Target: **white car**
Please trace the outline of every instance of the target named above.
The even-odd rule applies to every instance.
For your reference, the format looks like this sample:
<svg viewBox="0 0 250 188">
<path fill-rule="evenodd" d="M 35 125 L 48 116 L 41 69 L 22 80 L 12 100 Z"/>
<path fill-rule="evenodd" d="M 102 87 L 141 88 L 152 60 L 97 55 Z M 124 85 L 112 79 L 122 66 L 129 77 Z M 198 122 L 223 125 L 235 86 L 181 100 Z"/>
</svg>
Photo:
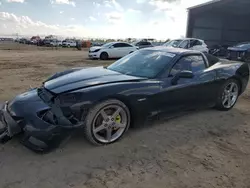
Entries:
<svg viewBox="0 0 250 188">
<path fill-rule="evenodd" d="M 54 39 L 50 41 L 50 45 L 53 46 L 62 46 L 62 41 L 55 39 Z"/>
<path fill-rule="evenodd" d="M 111 58 L 120 58 L 125 56 L 139 49 L 139 48 L 130 44 L 123 42 L 109 42 L 111 43 L 107 43 L 101 46 L 95 46 L 90 48 L 89 53 L 89 58 L 92 58 L 105 60 Z"/>
<path fill-rule="evenodd" d="M 166 43 L 162 45 L 164 46 L 178 48 L 182 48 L 187 49 L 200 51 L 204 53 L 208 53 L 209 51 L 209 50 L 206 44 L 203 40 L 194 38 L 185 38 L 183 39 L 178 39 L 169 41 Z"/>
<path fill-rule="evenodd" d="M 77 45 L 76 41 L 68 40 L 66 40 L 62 42 L 62 46 L 65 47 L 76 47 Z"/>
</svg>

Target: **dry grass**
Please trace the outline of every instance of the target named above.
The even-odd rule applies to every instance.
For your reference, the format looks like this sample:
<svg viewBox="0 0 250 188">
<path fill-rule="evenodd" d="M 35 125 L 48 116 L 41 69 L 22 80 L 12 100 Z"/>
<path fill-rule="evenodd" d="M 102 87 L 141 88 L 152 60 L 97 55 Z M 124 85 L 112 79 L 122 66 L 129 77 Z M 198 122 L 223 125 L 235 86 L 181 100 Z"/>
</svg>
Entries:
<svg viewBox="0 0 250 188">
<path fill-rule="evenodd" d="M 114 61 L 91 60 L 87 58 L 87 49 L 80 51 L 73 49 L 69 48 L 54 50 L 50 48 L 27 45 L 15 43 L 0 43 L 0 74 L 1 90 L 5 89 L 3 90 L 6 92 L 0 92 L 0 101 L 7 100 L 13 97 L 19 93 L 24 91 L 31 86 L 37 86 L 41 84 L 43 80 L 47 78 L 50 75 L 56 72 L 64 70 L 72 67 L 97 66 L 108 65 Z M 2 50 L 4 49 L 12 49 L 10 50 Z"/>
</svg>

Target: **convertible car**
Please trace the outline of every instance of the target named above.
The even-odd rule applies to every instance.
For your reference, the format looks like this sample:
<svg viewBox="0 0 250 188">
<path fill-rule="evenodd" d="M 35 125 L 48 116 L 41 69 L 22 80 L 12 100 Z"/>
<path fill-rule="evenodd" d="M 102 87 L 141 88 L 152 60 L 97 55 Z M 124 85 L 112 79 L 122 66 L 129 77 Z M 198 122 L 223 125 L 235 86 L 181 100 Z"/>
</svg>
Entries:
<svg viewBox="0 0 250 188">
<path fill-rule="evenodd" d="M 60 142 L 71 134 L 72 130 L 82 130 L 87 140 L 96 145 L 105 145 L 117 141 L 124 135 L 131 125 L 136 126 L 138 121 L 144 120 L 148 117 L 155 116 L 161 113 L 172 115 L 190 109 L 194 109 L 202 107 L 215 107 L 220 110 L 230 110 L 235 104 L 238 98 L 244 91 L 248 83 L 249 75 L 248 65 L 242 62 L 231 62 L 227 60 L 221 60 L 211 55 L 196 51 L 164 47 L 154 47 L 139 50 L 126 56 L 107 67 L 76 68 L 55 74 L 42 83 L 40 87 L 28 91 L 3 104 L 0 111 L 0 139 L 5 143 L 15 135 L 20 135 L 21 141 L 25 146 L 35 151 L 48 151 L 59 146 Z"/>
</svg>

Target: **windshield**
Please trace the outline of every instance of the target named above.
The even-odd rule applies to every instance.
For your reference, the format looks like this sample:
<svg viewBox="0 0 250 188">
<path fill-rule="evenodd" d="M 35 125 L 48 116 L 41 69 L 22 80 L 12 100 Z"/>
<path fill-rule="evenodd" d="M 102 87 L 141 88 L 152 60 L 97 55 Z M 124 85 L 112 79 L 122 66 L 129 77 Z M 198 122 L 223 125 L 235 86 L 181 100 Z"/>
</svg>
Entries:
<svg viewBox="0 0 250 188">
<path fill-rule="evenodd" d="M 103 44 L 102 47 L 108 47 L 112 45 L 113 44 L 115 43 L 112 42 L 108 42 L 110 43 Z"/>
<path fill-rule="evenodd" d="M 140 77 L 153 78 L 162 70 L 165 68 L 168 63 L 172 60 L 175 55 L 175 54 L 165 52 L 149 50 L 140 50 L 126 56 L 107 67 L 107 69 L 118 72 L 123 74 Z"/>
<path fill-rule="evenodd" d="M 237 45 L 235 46 L 237 47 L 250 48 L 250 43 L 241 43 Z"/>
<path fill-rule="evenodd" d="M 180 43 L 184 40 L 173 40 L 171 41 L 170 41 L 164 44 L 164 46 L 169 46 L 176 47 L 180 45 Z"/>
</svg>

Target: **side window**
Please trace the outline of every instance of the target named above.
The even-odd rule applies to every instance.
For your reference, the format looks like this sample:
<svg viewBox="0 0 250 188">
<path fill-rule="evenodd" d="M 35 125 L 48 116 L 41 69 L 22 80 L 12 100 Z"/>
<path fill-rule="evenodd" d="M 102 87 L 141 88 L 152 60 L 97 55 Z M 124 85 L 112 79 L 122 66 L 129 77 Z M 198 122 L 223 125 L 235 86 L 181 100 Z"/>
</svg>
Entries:
<svg viewBox="0 0 250 188">
<path fill-rule="evenodd" d="M 178 73 L 182 71 L 191 71 L 191 61 L 192 63 L 190 56 L 186 56 L 188 57 L 182 57 L 173 67 L 170 73 L 171 76 L 175 76 Z"/>
<path fill-rule="evenodd" d="M 141 45 L 147 46 L 145 45 L 150 45 L 150 43 L 148 42 L 141 42 Z"/>
<path fill-rule="evenodd" d="M 191 65 L 193 74 L 194 73 L 195 73 L 199 71 L 204 70 L 206 68 L 204 59 L 201 55 L 197 55 L 195 56 L 191 56 L 192 60 L 192 64 Z"/>
<path fill-rule="evenodd" d="M 143 42 L 139 42 L 138 41 L 137 46 L 139 46 L 143 45 Z"/>
<path fill-rule="evenodd" d="M 179 47 L 182 48 L 186 49 L 187 48 L 188 48 L 189 41 L 187 40 L 186 40 L 182 42 Z"/>
<path fill-rule="evenodd" d="M 126 43 L 120 43 L 121 46 L 119 47 L 132 47 L 132 46 Z"/>
<path fill-rule="evenodd" d="M 117 43 L 113 45 L 115 47 L 113 48 L 117 48 L 121 47 L 121 43 Z"/>
<path fill-rule="evenodd" d="M 199 45 L 202 45 L 202 42 L 198 40 L 191 40 L 190 44 L 190 48 L 191 47 Z"/>
<path fill-rule="evenodd" d="M 171 76 L 173 76 L 182 71 L 193 71 L 191 72 L 195 73 L 199 71 L 204 70 L 206 68 L 204 59 L 203 58 L 201 55 L 189 55 L 191 56 L 182 57 L 173 67 L 170 73 Z"/>
</svg>

